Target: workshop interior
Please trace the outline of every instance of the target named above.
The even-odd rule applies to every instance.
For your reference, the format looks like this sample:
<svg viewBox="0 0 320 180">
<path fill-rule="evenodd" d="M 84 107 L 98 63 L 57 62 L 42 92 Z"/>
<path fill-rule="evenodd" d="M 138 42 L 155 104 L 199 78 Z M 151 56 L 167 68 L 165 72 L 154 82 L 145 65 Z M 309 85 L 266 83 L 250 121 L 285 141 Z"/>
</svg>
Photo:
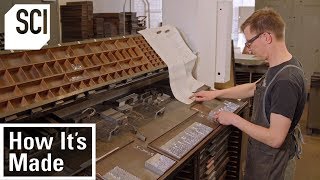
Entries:
<svg viewBox="0 0 320 180">
<path fill-rule="evenodd" d="M 286 41 L 289 51 L 301 60 L 307 81 L 308 99 L 300 123 L 305 141 L 302 158 L 297 161 L 295 179 L 320 179 L 320 173 L 317 168 L 320 164 L 320 118 L 320 40 L 319 36 L 320 24 L 320 2 L 316 0 L 289 1 L 285 0 L 183 0 L 10 0 L 0 0 L 0 123 L 52 123 L 57 124 L 70 123 L 74 124 L 93 123 L 96 127 L 96 141 L 95 178 L 100 180 L 115 179 L 178 179 L 182 180 L 205 179 L 243 179 L 248 136 L 234 126 L 223 126 L 209 118 L 214 113 L 222 110 L 235 113 L 249 121 L 252 114 L 253 98 L 233 100 L 227 99 L 217 99 L 201 103 L 182 103 L 175 93 L 184 93 L 184 89 L 174 88 L 173 72 L 166 58 L 173 54 L 178 58 L 186 55 L 181 51 L 160 45 L 165 42 L 172 42 L 172 47 L 180 48 L 181 43 L 197 58 L 189 70 L 193 77 L 204 84 L 195 91 L 214 89 L 222 89 L 259 80 L 267 71 L 268 63 L 250 54 L 243 54 L 245 39 L 239 27 L 255 10 L 268 6 L 274 8 L 282 15 L 286 24 Z M 40 50 L 14 51 L 5 50 L 4 15 L 14 4 L 50 4 L 50 41 Z M 91 164 L 86 156 L 78 156 L 69 151 L 55 156 L 63 156 L 65 160 L 64 176 L 87 176 L 92 173 Z M 153 35 L 174 33 L 175 28 L 180 33 L 175 33 L 173 38 L 156 43 L 149 35 L 147 39 L 141 32 L 155 28 L 167 27 L 166 24 L 175 27 Z M 28 129 L 21 132 L 27 136 L 57 136 L 63 128 L 48 127 L 40 129 Z M 23 150 L 31 157 L 41 157 L 46 151 Z M 4 144 L 4 152 L 10 152 L 8 144 Z M 5 170 L 9 158 L 4 156 Z M 183 40 L 178 42 L 174 42 L 176 35 Z M 21 176 L 29 174 L 21 172 Z M 52 172 L 52 176 L 58 175 Z"/>
</svg>

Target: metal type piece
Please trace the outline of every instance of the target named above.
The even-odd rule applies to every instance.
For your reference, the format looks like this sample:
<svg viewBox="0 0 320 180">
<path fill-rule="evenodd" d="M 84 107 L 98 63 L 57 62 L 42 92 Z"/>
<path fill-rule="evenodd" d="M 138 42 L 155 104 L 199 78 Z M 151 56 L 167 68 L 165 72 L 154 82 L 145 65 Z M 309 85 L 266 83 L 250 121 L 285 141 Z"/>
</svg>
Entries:
<svg viewBox="0 0 320 180">
<path fill-rule="evenodd" d="M 208 113 L 212 110 L 210 108 L 201 103 L 196 103 L 198 104 L 194 104 L 191 108 L 193 110 L 200 112 L 202 114 L 206 114 L 204 115 L 210 114 Z"/>
<path fill-rule="evenodd" d="M 137 100 L 138 102 L 138 94 L 135 93 L 131 94 L 115 101 L 118 103 L 118 107 L 125 106 L 123 105 L 129 104 L 129 105 L 136 102 Z"/>
<path fill-rule="evenodd" d="M 108 121 L 115 122 L 116 122 L 117 125 L 122 125 L 123 123 L 127 118 L 128 117 L 124 114 L 111 108 L 107 110 L 100 113 L 100 116 L 104 119 Z"/>
<path fill-rule="evenodd" d="M 239 105 L 229 101 L 224 101 L 225 109 L 226 107 L 227 111 L 232 112 L 234 112 L 241 106 Z"/>
<path fill-rule="evenodd" d="M 191 125 L 181 132 L 176 136 L 160 147 L 160 148 L 168 153 L 174 157 L 179 159 L 181 158 L 188 152 L 197 144 L 204 138 L 213 130 L 212 128 L 197 122 L 196 122 Z"/>
<path fill-rule="evenodd" d="M 138 139 L 145 142 L 146 141 L 146 137 L 142 134 L 140 133 L 142 132 L 137 131 L 136 136 Z"/>
<path fill-rule="evenodd" d="M 117 166 L 103 176 L 105 179 L 110 180 L 139 180 L 141 179 L 137 177 L 128 172 Z"/>
<path fill-rule="evenodd" d="M 150 152 L 142 147 L 142 146 L 137 145 L 137 146 L 134 147 L 134 148 L 139 150 L 144 153 L 148 154 L 150 156 L 154 156 L 154 153 Z"/>
<path fill-rule="evenodd" d="M 162 108 L 155 113 L 155 118 L 154 116 L 155 120 L 157 117 L 163 116 L 163 115 L 165 111 L 165 107 Z"/>
<path fill-rule="evenodd" d="M 155 101 L 154 99 L 154 104 L 158 106 L 161 106 L 165 104 L 170 100 L 171 96 L 168 96 L 170 95 L 160 93 L 156 99 Z"/>
<path fill-rule="evenodd" d="M 126 104 L 120 107 L 117 107 L 117 111 L 118 110 L 121 112 L 128 112 L 133 110 L 133 106 Z"/>
<path fill-rule="evenodd" d="M 152 157 L 145 162 L 145 168 L 146 168 L 155 173 L 161 176 L 163 174 L 170 168 L 173 166 L 176 161 L 173 160 L 163 155 L 157 153 L 157 154 Z"/>
<path fill-rule="evenodd" d="M 219 105 L 219 106 L 212 110 L 208 113 L 207 119 L 213 122 L 216 122 L 215 117 L 216 114 L 221 111 L 234 112 L 241 106 L 239 105 L 229 101 L 225 101 L 224 100 L 223 105 Z"/>
</svg>

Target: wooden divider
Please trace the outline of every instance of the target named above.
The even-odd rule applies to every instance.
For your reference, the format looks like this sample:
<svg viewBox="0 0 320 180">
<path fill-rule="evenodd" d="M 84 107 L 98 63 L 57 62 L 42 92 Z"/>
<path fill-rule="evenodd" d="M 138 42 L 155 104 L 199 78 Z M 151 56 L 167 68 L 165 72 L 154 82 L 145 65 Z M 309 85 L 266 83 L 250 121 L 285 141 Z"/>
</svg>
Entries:
<svg viewBox="0 0 320 180">
<path fill-rule="evenodd" d="M 155 52 L 141 35 L 132 36 L 108 40 L 104 39 L 94 42 L 82 42 L 79 44 L 74 44 L 48 48 L 37 51 L 29 51 L 0 54 L 0 113 L 7 113 L 22 107 L 26 108 L 30 105 L 46 100 L 53 100 L 73 95 L 76 91 L 86 89 L 94 89 L 98 86 L 111 84 L 127 78 L 131 78 L 152 71 L 166 67 L 165 63 L 161 59 Z"/>
</svg>

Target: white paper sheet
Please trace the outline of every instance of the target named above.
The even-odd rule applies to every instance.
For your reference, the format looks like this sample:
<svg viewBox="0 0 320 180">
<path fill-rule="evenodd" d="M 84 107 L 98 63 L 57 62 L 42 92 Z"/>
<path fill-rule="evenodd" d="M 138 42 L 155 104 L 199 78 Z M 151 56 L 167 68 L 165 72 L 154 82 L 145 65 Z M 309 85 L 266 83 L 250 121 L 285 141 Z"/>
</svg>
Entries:
<svg viewBox="0 0 320 180">
<path fill-rule="evenodd" d="M 194 101 L 188 98 L 199 88 L 205 84 L 193 78 L 192 74 L 192 70 L 195 64 L 197 58 L 188 47 L 182 38 L 180 34 L 176 28 L 172 26 L 166 25 L 166 26 L 139 31 L 144 37 L 151 46 L 167 65 L 169 70 L 170 85 L 173 93 L 176 99 L 186 104 L 190 104 Z"/>
</svg>

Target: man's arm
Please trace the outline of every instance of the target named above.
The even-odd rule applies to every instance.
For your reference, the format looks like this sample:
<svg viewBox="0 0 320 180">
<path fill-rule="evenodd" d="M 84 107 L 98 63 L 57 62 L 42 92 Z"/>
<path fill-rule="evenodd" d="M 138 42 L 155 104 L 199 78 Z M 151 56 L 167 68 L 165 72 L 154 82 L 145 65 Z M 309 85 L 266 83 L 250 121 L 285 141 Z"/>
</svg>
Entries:
<svg viewBox="0 0 320 180">
<path fill-rule="evenodd" d="M 206 101 L 214 99 L 218 97 L 223 98 L 237 99 L 241 99 L 251 97 L 254 95 L 254 92 L 256 88 L 256 83 L 246 83 L 248 84 L 244 84 L 233 87 L 226 89 L 221 90 L 205 91 L 201 91 L 194 94 L 189 98 L 195 98 L 195 101 Z"/>
<path fill-rule="evenodd" d="M 270 127 L 268 128 L 263 127 L 258 125 L 256 125 L 240 117 L 241 116 L 235 116 L 238 118 L 233 119 L 231 123 L 231 124 L 235 126 L 241 130 L 246 133 L 251 137 L 257 140 L 274 148 L 279 148 L 283 143 L 288 133 L 291 124 L 291 120 L 288 118 L 279 114 L 271 113 L 270 120 Z M 220 119 L 219 117 L 219 122 L 223 124 L 224 124 Z"/>
<path fill-rule="evenodd" d="M 248 98 L 253 96 L 256 88 L 256 83 L 248 83 L 244 84 L 236 86 L 226 89 L 220 90 L 216 90 L 219 91 L 219 95 L 218 97 L 222 98 L 239 99 Z"/>
</svg>

